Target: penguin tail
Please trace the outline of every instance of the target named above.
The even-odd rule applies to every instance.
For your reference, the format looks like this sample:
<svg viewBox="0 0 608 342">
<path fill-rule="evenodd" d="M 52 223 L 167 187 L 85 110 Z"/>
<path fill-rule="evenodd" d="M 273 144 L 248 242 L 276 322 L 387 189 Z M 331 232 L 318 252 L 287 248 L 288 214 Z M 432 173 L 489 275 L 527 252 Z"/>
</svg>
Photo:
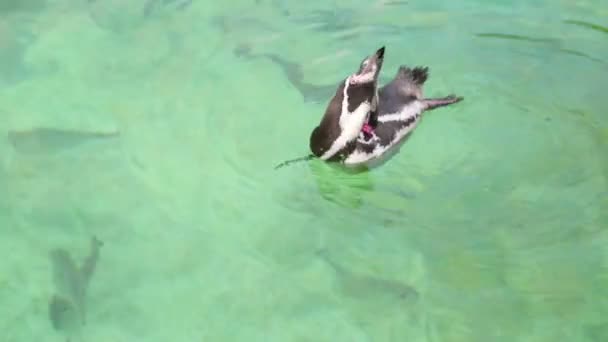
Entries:
<svg viewBox="0 0 608 342">
<path fill-rule="evenodd" d="M 429 76 L 429 67 L 417 66 L 413 68 L 410 68 L 404 65 L 399 67 L 398 76 L 406 80 L 415 84 L 420 87 L 425 83 Z"/>
</svg>

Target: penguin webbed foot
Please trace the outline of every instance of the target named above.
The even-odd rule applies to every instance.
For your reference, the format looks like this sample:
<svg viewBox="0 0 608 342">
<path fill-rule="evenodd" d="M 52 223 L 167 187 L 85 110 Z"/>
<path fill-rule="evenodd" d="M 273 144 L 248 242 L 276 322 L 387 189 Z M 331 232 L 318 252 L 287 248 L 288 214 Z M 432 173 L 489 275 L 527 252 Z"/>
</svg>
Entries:
<svg viewBox="0 0 608 342">
<path fill-rule="evenodd" d="M 454 95 L 455 94 L 450 94 L 450 95 L 440 98 L 423 99 L 422 102 L 423 101 L 426 107 L 426 110 L 432 110 L 436 108 L 450 105 L 459 102 L 463 100 L 463 97 Z"/>
<path fill-rule="evenodd" d="M 401 77 L 411 82 L 420 87 L 425 83 L 429 76 L 429 68 L 425 66 L 416 66 L 412 68 L 402 64 L 399 68 L 398 73 Z"/>
</svg>

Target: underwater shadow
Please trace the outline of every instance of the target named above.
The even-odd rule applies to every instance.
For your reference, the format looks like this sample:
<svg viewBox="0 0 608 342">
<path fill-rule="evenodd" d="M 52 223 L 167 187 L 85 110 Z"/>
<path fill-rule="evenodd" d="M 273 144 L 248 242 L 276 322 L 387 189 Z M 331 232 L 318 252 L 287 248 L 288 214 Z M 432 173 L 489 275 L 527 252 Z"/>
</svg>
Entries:
<svg viewBox="0 0 608 342">
<path fill-rule="evenodd" d="M 548 48 L 561 53 L 584 58 L 597 63 L 606 64 L 608 62 L 580 51 L 575 50 L 562 47 L 563 40 L 554 38 L 534 37 L 525 35 L 501 33 L 484 32 L 486 33 L 479 33 L 473 34 L 477 37 L 480 38 L 496 40 L 505 40 L 525 42 L 546 46 Z M 579 22 L 570 22 L 600 31 L 607 30 L 608 33 L 608 28 L 605 28 L 598 25 L 588 24 L 590 26 L 586 26 Z"/>
<path fill-rule="evenodd" d="M 361 166 L 347 166 L 337 163 L 323 161 L 311 155 L 301 158 L 285 161 L 276 166 L 275 170 L 288 166 L 294 163 L 306 162 L 317 186 L 318 191 L 322 198 L 343 207 L 354 208 L 359 208 L 363 203 L 364 194 L 375 191 L 375 186 L 371 174 L 372 171 L 386 164 L 396 156 L 400 151 L 402 147 L 410 138 L 413 132 L 410 132 L 397 144 L 380 158 Z"/>
<path fill-rule="evenodd" d="M 319 103 L 325 101 L 333 95 L 338 87 L 337 83 L 333 84 L 317 85 L 305 81 L 305 77 L 301 65 L 290 61 L 277 54 L 271 53 L 254 53 L 251 51 L 251 47 L 244 45 L 239 45 L 232 51 L 237 57 L 249 59 L 264 58 L 269 60 L 279 67 L 290 83 L 301 95 L 305 102 Z"/>
<path fill-rule="evenodd" d="M 15 151 L 24 154 L 53 154 L 75 148 L 88 143 L 112 140 L 120 137 L 120 132 L 116 131 L 105 132 L 99 131 L 81 131 L 75 130 L 41 127 L 23 131 L 11 130 L 7 131 L 7 139 L 9 143 Z"/>
<path fill-rule="evenodd" d="M 69 335 L 70 334 L 78 331 L 80 327 L 86 325 L 87 321 L 86 317 L 87 305 L 87 294 L 90 282 L 96 267 L 103 242 L 94 236 L 90 240 L 90 252 L 81 265 L 77 265 L 68 251 L 62 248 L 56 248 L 49 252 L 49 256 L 52 267 L 55 290 L 50 299 L 48 309 L 49 320 L 56 331 L 61 331 Z"/>
<path fill-rule="evenodd" d="M 336 204 L 342 207 L 354 208 L 358 208 L 362 206 L 365 194 L 374 191 L 374 183 L 369 173 L 364 170 L 351 170 L 336 164 L 326 163 L 315 159 L 307 163 L 316 184 L 318 191 L 322 198 L 329 202 Z"/>
<path fill-rule="evenodd" d="M 335 93 L 338 88 L 340 81 L 328 84 L 315 84 L 306 81 L 302 65 L 287 59 L 278 54 L 269 52 L 256 53 L 252 52 L 252 47 L 245 44 L 241 44 L 233 49 L 233 54 L 239 58 L 244 58 L 250 60 L 261 58 L 267 59 L 278 67 L 285 75 L 290 84 L 300 93 L 303 98 L 305 103 L 316 103 L 314 104 L 326 103 Z M 385 76 L 381 76 L 380 80 L 383 84 L 390 80 Z"/>
<path fill-rule="evenodd" d="M 601 33 L 608 34 L 608 27 L 602 26 L 600 25 L 587 22 L 578 20 L 563 20 L 563 23 L 574 25 L 582 27 L 596 31 Z"/>
</svg>

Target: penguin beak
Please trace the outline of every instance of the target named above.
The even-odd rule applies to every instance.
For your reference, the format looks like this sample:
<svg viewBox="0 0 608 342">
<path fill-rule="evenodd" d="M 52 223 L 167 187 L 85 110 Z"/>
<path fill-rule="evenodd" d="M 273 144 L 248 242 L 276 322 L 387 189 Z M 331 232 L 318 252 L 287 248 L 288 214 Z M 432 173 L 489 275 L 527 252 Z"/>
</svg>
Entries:
<svg viewBox="0 0 608 342">
<path fill-rule="evenodd" d="M 382 46 L 381 48 L 377 50 L 375 55 L 376 59 L 382 60 L 384 56 L 385 46 Z"/>
<path fill-rule="evenodd" d="M 358 71 L 351 76 L 350 82 L 352 85 L 376 83 L 382 67 L 385 50 L 385 46 L 381 46 L 374 54 L 370 55 L 363 60 Z"/>
<path fill-rule="evenodd" d="M 373 61 L 375 63 L 378 70 L 378 72 L 382 64 L 385 50 L 385 48 L 383 45 L 381 48 L 377 50 L 374 56 Z"/>
<path fill-rule="evenodd" d="M 372 77 L 376 78 L 379 73 L 382 66 L 383 59 L 385 50 L 384 46 L 380 47 L 374 54 L 369 57 L 367 62 L 362 68 L 359 72 L 359 75 L 371 74 L 375 75 Z"/>
</svg>

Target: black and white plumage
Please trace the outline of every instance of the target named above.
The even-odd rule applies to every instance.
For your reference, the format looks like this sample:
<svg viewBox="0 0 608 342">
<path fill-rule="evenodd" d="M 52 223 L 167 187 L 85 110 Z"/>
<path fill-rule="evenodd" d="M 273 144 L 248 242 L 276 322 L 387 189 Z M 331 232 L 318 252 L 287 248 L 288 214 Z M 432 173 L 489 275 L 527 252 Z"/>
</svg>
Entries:
<svg viewBox="0 0 608 342">
<path fill-rule="evenodd" d="M 344 160 L 356 142 L 363 126 L 369 119 L 370 115 L 376 115 L 378 98 L 377 81 L 382 65 L 384 54 L 383 46 L 372 55 L 365 58 L 361 63 L 359 70 L 342 81 L 328 105 L 319 125 L 313 130 L 310 136 L 309 146 L 314 156 L 322 160 L 331 162 Z"/>
<path fill-rule="evenodd" d="M 379 100 L 377 113 L 372 113 L 368 122 L 373 128 L 372 134 L 361 133 L 355 144 L 351 145 L 347 155 L 342 162 L 347 166 L 359 166 L 374 167 L 386 161 L 398 151 L 402 143 L 408 138 L 419 123 L 424 112 L 459 102 L 464 98 L 451 95 L 440 98 L 424 98 L 422 88 L 429 75 L 427 67 L 418 67 L 410 68 L 406 66 L 400 66 L 397 73 L 391 81 L 379 89 Z"/>
<path fill-rule="evenodd" d="M 377 84 L 384 57 L 384 46 L 374 54 L 364 59 L 358 72 L 345 79 L 340 85 L 327 107 L 321 122 L 313 131 L 310 137 L 310 148 L 313 153 L 306 157 L 286 161 L 278 165 L 277 168 L 296 162 L 317 158 L 329 162 L 336 162 L 350 168 L 373 168 L 385 162 L 396 153 L 418 125 L 424 112 L 459 102 L 464 98 L 453 95 L 439 98 L 424 98 L 423 93 L 423 85 L 429 76 L 428 67 L 419 67 L 410 68 L 402 64 L 392 80 L 380 89 Z"/>
</svg>

